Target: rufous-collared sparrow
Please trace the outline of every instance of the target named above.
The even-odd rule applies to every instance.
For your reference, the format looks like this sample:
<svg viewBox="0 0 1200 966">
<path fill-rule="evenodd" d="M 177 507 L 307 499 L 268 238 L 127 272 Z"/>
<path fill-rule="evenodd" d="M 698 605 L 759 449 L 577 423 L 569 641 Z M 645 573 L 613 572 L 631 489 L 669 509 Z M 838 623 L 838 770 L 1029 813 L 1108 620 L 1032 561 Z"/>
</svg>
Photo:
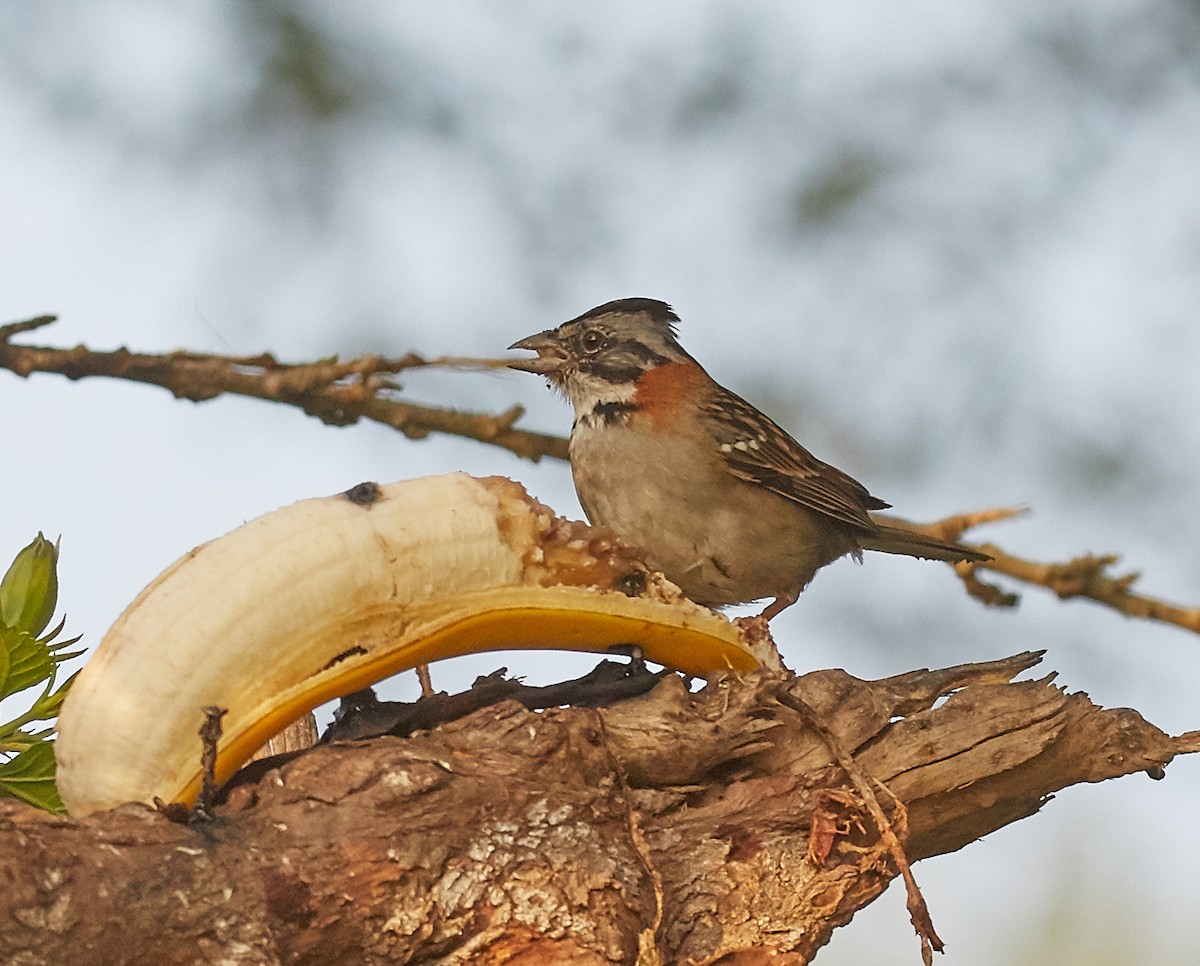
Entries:
<svg viewBox="0 0 1200 966">
<path fill-rule="evenodd" d="M 848 553 L 860 560 L 862 549 L 954 562 L 987 560 L 983 553 L 876 522 L 868 511 L 889 507 L 848 475 L 813 456 L 765 414 L 717 383 L 678 343 L 675 332 L 676 315 L 668 304 L 646 297 L 608 302 L 556 327 L 516 342 L 511 348 L 537 351 L 535 358 L 511 362 L 510 367 L 546 376 L 572 403 L 575 414 L 570 440 L 571 467 L 578 497 L 591 523 L 606 526 L 647 554 L 647 560 L 697 602 L 716 607 L 774 597 L 762 615 L 767 620 L 794 603 L 819 568 Z"/>
</svg>

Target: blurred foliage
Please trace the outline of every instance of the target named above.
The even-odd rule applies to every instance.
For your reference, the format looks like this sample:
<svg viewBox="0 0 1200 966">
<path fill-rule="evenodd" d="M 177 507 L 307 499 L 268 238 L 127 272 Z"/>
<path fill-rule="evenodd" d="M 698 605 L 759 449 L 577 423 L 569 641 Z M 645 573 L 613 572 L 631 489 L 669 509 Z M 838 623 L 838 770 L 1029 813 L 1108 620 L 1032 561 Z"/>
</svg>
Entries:
<svg viewBox="0 0 1200 966">
<path fill-rule="evenodd" d="M 64 623 L 45 633 L 57 604 L 58 588 L 57 569 L 58 547 L 40 534 L 19 553 L 0 582 L 0 701 L 41 684 L 42 692 L 25 712 L 0 725 L 0 794 L 15 797 L 50 811 L 65 811 L 55 785 L 55 762 L 52 738 L 54 727 L 36 728 L 36 722 L 52 722 L 57 716 L 74 676 L 55 688 L 59 664 L 83 653 L 65 651 L 80 638 L 57 641 Z"/>
<path fill-rule="evenodd" d="M 832 222 L 847 209 L 869 193 L 885 174 L 884 166 L 874 155 L 860 150 L 848 149 L 834 154 L 814 173 L 805 178 L 797 187 L 791 204 L 797 225 L 801 229 Z"/>
<path fill-rule="evenodd" d="M 259 83 L 253 99 L 253 113 L 271 116 L 286 115 L 305 121 L 327 121 L 352 112 L 359 102 L 364 87 L 329 30 L 288 4 L 269 2 L 236 7 L 243 37 L 258 63 Z"/>
</svg>

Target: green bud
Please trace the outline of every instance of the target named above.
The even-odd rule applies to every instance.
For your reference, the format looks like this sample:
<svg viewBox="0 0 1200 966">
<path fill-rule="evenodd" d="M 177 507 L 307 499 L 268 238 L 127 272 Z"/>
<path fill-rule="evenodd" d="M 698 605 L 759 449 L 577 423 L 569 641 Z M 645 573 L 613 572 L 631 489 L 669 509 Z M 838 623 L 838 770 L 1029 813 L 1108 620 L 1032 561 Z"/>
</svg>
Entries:
<svg viewBox="0 0 1200 966">
<path fill-rule="evenodd" d="M 57 603 L 58 584 L 56 568 L 59 548 L 50 542 L 39 532 L 35 540 L 19 553 L 0 582 L 0 622 L 10 627 L 24 631 L 36 638 L 49 623 Z"/>
</svg>

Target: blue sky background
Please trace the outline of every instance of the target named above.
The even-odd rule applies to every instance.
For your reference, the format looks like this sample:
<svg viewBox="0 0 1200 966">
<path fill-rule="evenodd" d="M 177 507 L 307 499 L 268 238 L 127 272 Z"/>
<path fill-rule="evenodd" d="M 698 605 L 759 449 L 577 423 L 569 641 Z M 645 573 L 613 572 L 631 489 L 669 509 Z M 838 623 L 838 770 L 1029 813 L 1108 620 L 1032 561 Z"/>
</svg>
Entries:
<svg viewBox="0 0 1200 966">
<path fill-rule="evenodd" d="M 0 6 L 0 322 L 52 311 L 62 320 L 22 341 L 152 351 L 272 352 L 291 362 L 360 352 L 497 355 L 512 341 L 612 298 L 639 295 L 669 300 L 682 315 L 681 339 L 718 379 L 758 403 L 812 449 L 918 520 L 994 504 L 1029 503 L 1030 517 L 978 534 L 1035 559 L 1119 550 L 1150 594 L 1200 604 L 1200 551 L 1193 505 L 1200 478 L 1200 7 L 1164 0 L 1039 3 L 931 2 L 602 4 L 178 3 L 104 2 Z M 579 515 L 564 463 L 533 465 L 479 444 L 438 437 L 415 443 L 377 425 L 330 429 L 289 409 L 237 398 L 195 405 L 143 386 L 1 373 L 0 556 L 7 560 L 39 530 L 62 537 L 61 582 L 69 629 L 93 646 L 135 593 L 182 552 L 274 507 L 355 484 L 457 470 L 514 476 L 562 512 Z M 1041 815 L 916 869 L 954 964 L 1190 963 L 1200 959 L 1193 876 L 1200 762 L 1179 760 L 1160 784 L 1141 776 L 1063 792 Z M 1048 647 L 1045 668 L 1103 704 L 1131 706 L 1171 733 L 1200 726 L 1200 640 L 1031 590 L 1017 612 L 984 611 L 942 567 L 878 557 L 828 568 L 774 629 L 794 668 L 838 666 L 865 678 Z M 569 410 L 527 374 L 417 373 L 405 377 L 405 399 L 493 411 L 521 402 L 530 428 L 566 432 Z M 898 887 L 841 931 L 819 963 L 913 963 L 916 951 Z M 581 671 L 589 661 L 507 655 L 434 668 L 436 685 L 456 689 L 499 663 L 539 681 Z M 415 681 L 390 684 L 388 696 L 412 697 Z"/>
</svg>

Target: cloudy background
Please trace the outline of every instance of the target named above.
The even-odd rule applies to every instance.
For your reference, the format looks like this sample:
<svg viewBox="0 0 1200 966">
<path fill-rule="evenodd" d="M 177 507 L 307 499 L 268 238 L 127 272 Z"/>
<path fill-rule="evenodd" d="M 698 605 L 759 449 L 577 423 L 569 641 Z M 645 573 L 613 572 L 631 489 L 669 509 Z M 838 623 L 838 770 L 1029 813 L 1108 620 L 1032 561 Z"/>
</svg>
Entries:
<svg viewBox="0 0 1200 966">
<path fill-rule="evenodd" d="M 1064 2 L 657 3 L 159 3 L 107 1 L 0 5 L 0 323 L 53 312 L 62 320 L 19 341 L 67 346 L 276 354 L 289 362 L 362 352 L 497 355 L 511 342 L 609 299 L 637 294 L 669 300 L 683 316 L 682 340 L 714 373 L 914 519 L 995 504 L 1029 503 L 1032 516 L 978 535 L 1037 559 L 1119 550 L 1150 594 L 1200 604 L 1194 500 L 1200 481 L 1200 6 L 1167 0 Z M 563 512 L 579 514 L 563 463 L 530 464 L 484 445 L 440 437 L 416 443 L 374 424 L 333 430 L 286 408 L 232 397 L 194 406 L 151 387 L 0 373 L 0 555 L 5 562 L 39 530 L 62 536 L 61 597 L 71 630 L 93 646 L 129 600 L 178 554 L 280 504 L 355 484 L 455 470 L 513 475 Z M 1200 762 L 1180 760 L 1161 784 L 1141 776 L 1064 792 L 1039 816 L 916 869 L 953 964 L 1182 964 L 1200 960 L 1194 877 Z M 1016 612 L 984 611 L 942 567 L 880 557 L 828 569 L 774 628 L 793 667 L 839 666 L 866 678 L 1044 647 L 1063 684 L 1106 704 L 1131 706 L 1171 733 L 1200 726 L 1200 640 L 1031 590 Z M 525 404 L 527 427 L 564 433 L 569 412 L 528 374 L 417 373 L 406 377 L 404 399 L 490 411 Z M 898 886 L 834 938 L 821 964 L 913 963 L 916 950 Z M 539 680 L 583 669 L 513 654 L 435 668 L 435 684 L 453 689 L 501 663 Z M 388 694 L 411 698 L 416 684 L 403 679 Z"/>
</svg>

